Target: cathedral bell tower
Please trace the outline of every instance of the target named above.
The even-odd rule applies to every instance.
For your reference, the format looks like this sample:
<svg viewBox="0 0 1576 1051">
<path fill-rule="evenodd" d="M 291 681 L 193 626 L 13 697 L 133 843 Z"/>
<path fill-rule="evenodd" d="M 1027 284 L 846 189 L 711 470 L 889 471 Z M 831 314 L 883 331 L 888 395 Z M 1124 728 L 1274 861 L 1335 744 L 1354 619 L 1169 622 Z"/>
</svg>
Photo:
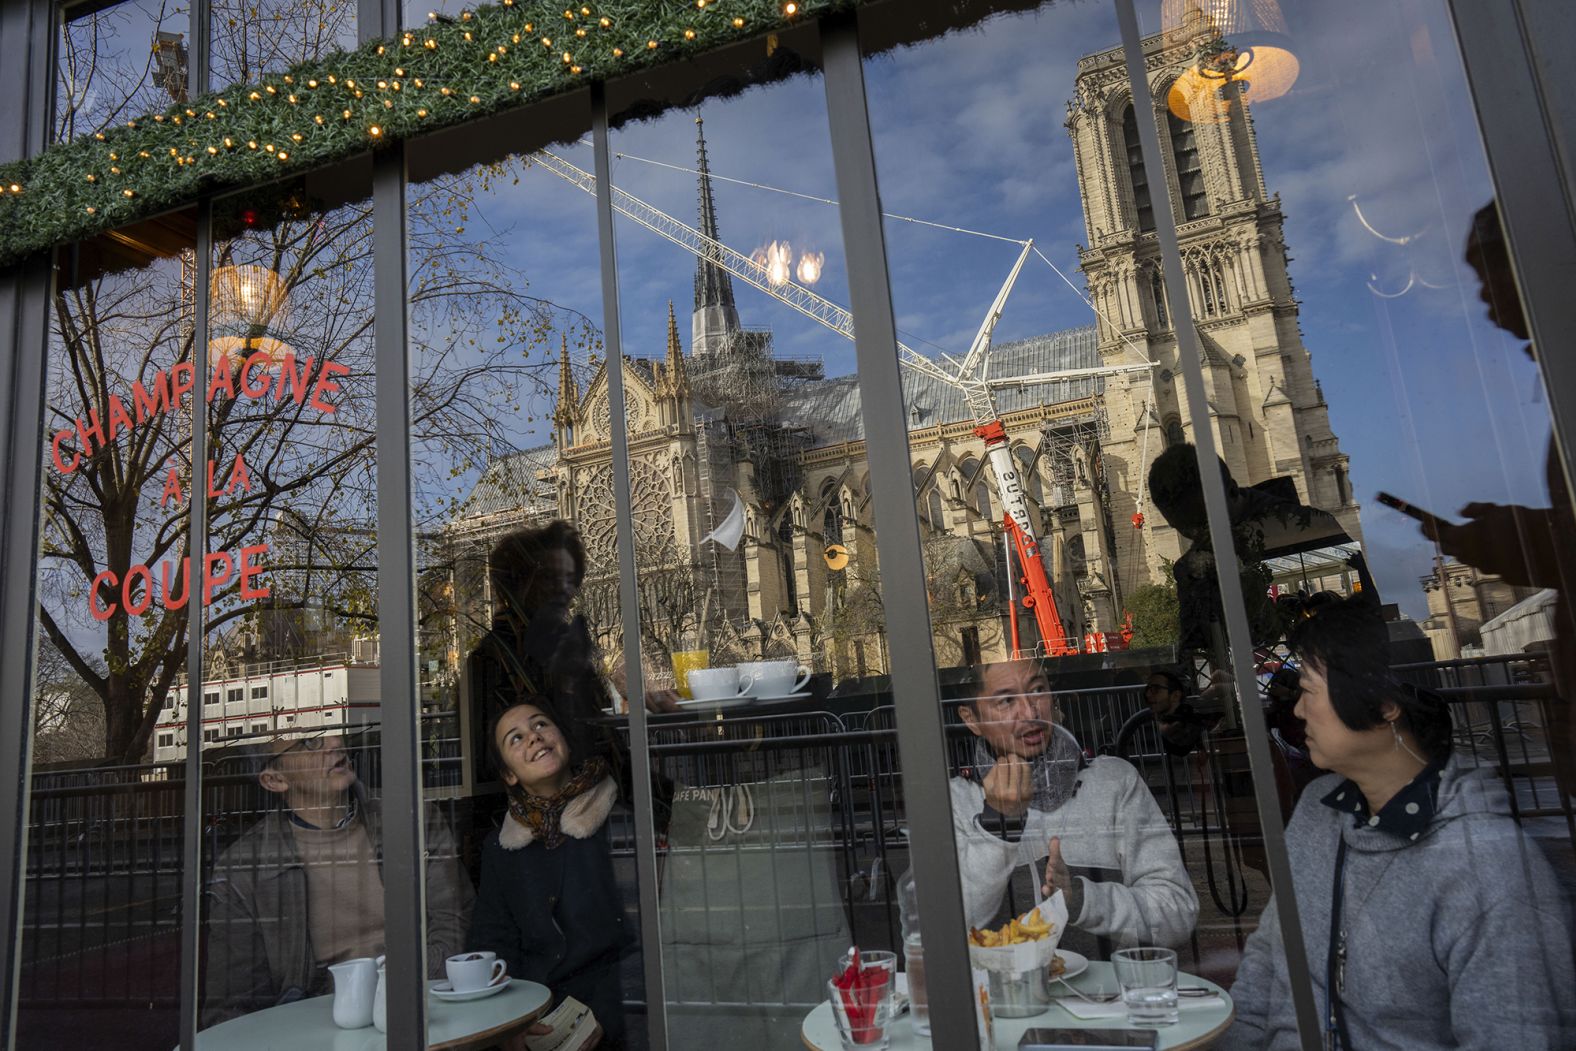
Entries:
<svg viewBox="0 0 1576 1051">
<path fill-rule="evenodd" d="M 1157 35 L 1143 40 L 1150 97 L 1132 100 L 1120 48 L 1081 58 L 1065 125 L 1073 142 L 1088 239 L 1079 259 L 1097 315 L 1099 346 L 1105 363 L 1131 362 L 1134 349 L 1159 365 L 1151 374 L 1107 379 L 1103 397 L 1111 431 L 1102 449 L 1111 498 L 1120 591 L 1163 580 L 1163 561 L 1179 555 L 1182 542 L 1156 513 L 1139 528 L 1132 524 L 1150 464 L 1170 444 L 1193 440 L 1193 419 L 1204 417 L 1234 478 L 1244 486 L 1283 476 L 1292 479 L 1303 502 L 1333 513 L 1351 537 L 1361 540 L 1357 509 L 1348 480 L 1348 468 L 1301 337 L 1297 303 L 1288 272 L 1280 199 L 1267 193 L 1248 104 L 1241 96 L 1210 111 L 1167 105 L 1168 96 L 1208 39 Z M 1198 331 L 1208 404 L 1203 413 L 1190 412 L 1182 382 L 1173 315 L 1161 271 L 1153 202 L 1158 194 L 1170 195 L 1193 315 Z M 1139 118 L 1159 122 L 1162 171 L 1147 171 L 1137 138 Z"/>
<path fill-rule="evenodd" d="M 670 300 L 667 334 L 667 346 L 664 362 L 653 362 L 653 388 L 659 399 L 658 412 L 660 424 L 664 426 L 678 426 L 690 424 L 693 413 L 690 386 L 683 350 L 678 331 L 673 304 Z"/>
<path fill-rule="evenodd" d="M 730 349 L 741 326 L 735 303 L 731 277 L 714 254 L 698 256 L 694 285 L 694 308 L 692 322 L 692 353 L 698 357 L 720 354 Z M 701 234 L 713 241 L 720 241 L 714 202 L 702 119 L 697 116 L 698 228 Z"/>
</svg>

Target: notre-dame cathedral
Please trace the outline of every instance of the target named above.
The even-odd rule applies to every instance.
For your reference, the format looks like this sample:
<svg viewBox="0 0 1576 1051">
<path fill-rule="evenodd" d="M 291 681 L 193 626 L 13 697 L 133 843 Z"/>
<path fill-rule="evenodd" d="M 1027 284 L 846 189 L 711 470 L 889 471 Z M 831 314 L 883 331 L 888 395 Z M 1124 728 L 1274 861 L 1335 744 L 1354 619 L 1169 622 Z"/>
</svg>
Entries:
<svg viewBox="0 0 1576 1051">
<path fill-rule="evenodd" d="M 1290 478 L 1302 502 L 1331 512 L 1353 539 L 1361 536 L 1346 463 L 1301 337 L 1278 200 L 1266 190 L 1250 113 L 1240 104 L 1213 121 L 1182 121 L 1165 104 L 1173 83 L 1194 57 L 1197 44 L 1156 37 L 1144 42 L 1152 106 L 1160 121 L 1164 172 L 1145 171 L 1120 48 L 1081 58 L 1067 111 L 1087 236 L 1079 261 L 1094 308 L 1094 324 L 991 348 L 993 378 L 1115 364 L 1138 352 L 1157 364 L 1152 373 L 1038 384 L 998 395 L 1001 416 L 1026 484 L 1033 526 L 1070 638 L 1121 629 L 1126 595 L 1161 582 L 1183 543 L 1158 514 L 1138 520 L 1148 465 L 1168 445 L 1191 440 L 1195 420 L 1207 418 L 1217 446 L 1239 484 Z M 627 355 L 622 365 L 627 412 L 612 416 L 604 363 L 582 388 L 564 351 L 552 443 L 493 462 L 445 531 L 444 542 L 481 554 L 506 530 L 560 516 L 578 525 L 591 566 L 579 605 L 611 654 L 619 639 L 610 428 L 627 426 L 643 648 L 660 678 L 666 651 L 707 647 L 715 660 L 787 655 L 839 677 L 887 670 L 859 384 L 854 376 L 824 377 L 818 363 L 775 356 L 770 332 L 742 326 L 729 274 L 712 259 L 697 260 L 687 348 L 673 311 L 627 338 L 634 349 L 650 336 L 654 353 Z M 905 378 L 914 493 L 922 526 L 938 660 L 947 665 L 1002 658 L 1009 648 L 1008 610 L 1017 585 L 1005 568 L 999 502 L 961 393 L 912 373 Z M 1153 200 L 1169 193 L 1204 355 L 1205 412 L 1187 406 L 1156 237 Z M 485 573 L 476 568 L 452 581 L 469 624 L 486 623 Z M 698 137 L 699 229 L 719 237 L 702 128 Z M 734 548 L 706 538 L 742 507 L 743 534 Z M 470 640 L 456 636 L 447 648 L 463 654 Z M 1033 642 L 1032 618 L 1024 617 L 1025 646 Z"/>
</svg>

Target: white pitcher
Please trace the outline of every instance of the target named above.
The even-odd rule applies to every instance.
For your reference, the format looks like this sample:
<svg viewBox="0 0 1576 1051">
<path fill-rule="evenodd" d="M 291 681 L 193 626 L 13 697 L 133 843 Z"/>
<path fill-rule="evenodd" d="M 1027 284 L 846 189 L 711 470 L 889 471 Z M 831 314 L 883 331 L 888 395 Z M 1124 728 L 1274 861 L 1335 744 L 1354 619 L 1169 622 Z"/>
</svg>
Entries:
<svg viewBox="0 0 1576 1051">
<path fill-rule="evenodd" d="M 371 1021 L 379 1032 L 387 1033 L 386 1000 L 386 974 L 383 957 L 379 957 L 375 995 L 373 1000 Z"/>
<path fill-rule="evenodd" d="M 333 978 L 334 992 L 332 1014 L 335 1025 L 347 1029 L 361 1028 L 372 1024 L 375 994 L 378 990 L 379 966 L 374 958 L 364 957 L 330 965 L 329 969 Z"/>
</svg>

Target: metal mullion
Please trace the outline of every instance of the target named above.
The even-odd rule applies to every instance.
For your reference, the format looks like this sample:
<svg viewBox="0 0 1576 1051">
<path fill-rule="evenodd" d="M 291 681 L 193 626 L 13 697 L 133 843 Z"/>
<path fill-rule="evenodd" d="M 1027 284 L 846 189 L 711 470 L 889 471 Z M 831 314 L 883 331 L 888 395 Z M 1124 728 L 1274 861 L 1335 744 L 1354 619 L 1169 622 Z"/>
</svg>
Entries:
<svg viewBox="0 0 1576 1051">
<path fill-rule="evenodd" d="M 621 423 L 611 428 L 611 455 L 626 692 L 628 701 L 632 773 L 636 826 L 636 862 L 649 1045 L 652 1051 L 666 1051 L 668 1046 L 665 984 L 663 979 L 658 901 L 654 807 L 640 645 L 639 612 L 630 484 L 627 429 Z M 607 385 L 611 420 L 624 421 L 625 414 L 619 296 L 608 135 L 608 118 L 604 84 L 597 82 L 591 85 L 594 163 Z"/>
<path fill-rule="evenodd" d="M 1226 497 L 1214 436 L 1206 419 L 1194 421 L 1195 446 L 1231 657 L 1231 669 L 1246 738 L 1257 814 L 1263 834 L 1301 1044 L 1305 1051 L 1319 1051 L 1320 1028 L 1286 847 L 1264 716 L 1256 694 L 1252 644 Z M 1203 359 L 1182 264 L 1171 197 L 1168 192 L 1150 194 L 1166 289 L 1171 302 L 1178 353 L 1190 414 L 1202 415 L 1208 406 L 1202 368 Z M 1114 0 L 1145 169 L 1151 172 L 1166 172 L 1160 141 L 1158 111 L 1148 85 L 1144 55 L 1133 0 Z"/>
<path fill-rule="evenodd" d="M 1538 8 L 1538 18 L 1553 19 L 1550 0 L 1450 0 L 1449 5 L 1468 79 L 1523 310 L 1534 348 L 1558 348 L 1576 328 L 1576 302 L 1569 294 L 1570 277 L 1576 270 L 1576 205 L 1568 179 L 1576 178 L 1563 164 L 1549 130 L 1558 120 L 1545 99 L 1569 90 L 1570 72 L 1552 70 L 1544 74 L 1534 66 L 1527 11 Z M 1557 351 L 1536 354 L 1568 491 L 1576 494 L 1576 358 Z M 1545 77 L 1561 75 L 1565 83 L 1548 83 Z"/>
<path fill-rule="evenodd" d="M 416 627 L 415 580 L 417 570 L 411 509 L 413 505 L 410 435 L 405 149 L 401 143 L 375 157 L 373 178 L 375 343 L 378 501 L 378 623 L 381 642 L 380 697 L 383 832 L 382 841 L 388 986 L 407 995 L 388 996 L 388 1036 L 390 1050 L 416 1051 L 426 1046 L 426 938 L 424 842 L 420 740 L 420 689 L 415 640 Z"/>
<path fill-rule="evenodd" d="M 180 939 L 181 1001 L 179 1012 L 180 1047 L 195 1048 L 199 1015 L 197 992 L 200 972 L 201 921 L 203 893 L 201 771 L 203 755 L 202 724 L 202 657 L 205 608 L 194 580 L 201 576 L 208 543 L 206 472 L 208 445 L 204 367 L 207 360 L 208 300 L 212 251 L 212 202 L 206 198 L 198 203 L 194 277 L 194 323 L 192 357 L 197 380 L 191 393 L 191 457 L 193 485 L 189 488 L 188 515 L 188 619 L 186 723 L 181 879 L 182 891 L 182 927 Z"/>
<path fill-rule="evenodd" d="M 48 257 L 35 257 L 0 276 L 0 496 L 6 500 L 7 513 L 0 517 L 0 739 L 15 742 L 0 747 L 0 877 L 0 908 L 8 921 L 0 980 L 0 1047 L 14 1047 L 27 854 L 27 819 L 30 806 L 31 692 L 42 471 L 38 445 L 44 430 L 50 269 Z M 0 159 L 9 160 L 41 153 L 50 134 L 54 79 L 54 10 L 46 0 L 0 6 L 0 29 L 24 60 L 0 64 Z"/>
<path fill-rule="evenodd" d="M 850 296 L 880 564 L 904 571 L 881 574 L 881 593 L 888 637 L 906 640 L 905 659 L 891 663 L 893 697 L 905 699 L 894 711 L 908 812 L 934 816 L 911 825 L 911 861 L 924 901 L 926 977 L 931 994 L 932 1043 L 939 1048 L 975 1047 L 978 1040 L 956 845 L 948 816 L 952 811 L 941 703 L 924 577 L 918 515 L 911 486 L 911 460 L 876 169 L 856 21 L 840 20 L 822 23 L 824 78 Z"/>
<path fill-rule="evenodd" d="M 387 949 L 387 1032 L 390 1051 L 417 1051 L 427 1044 L 425 859 L 420 741 L 420 686 L 415 643 L 417 624 L 415 597 L 416 560 L 412 508 L 409 383 L 408 241 L 405 193 L 407 180 L 405 144 L 398 143 L 374 156 L 373 187 L 375 397 L 378 489 L 377 578 L 380 661 L 380 745 L 385 944 Z M 389 36 L 400 28 L 400 0 L 359 0 L 357 25 L 360 43 Z"/>
</svg>

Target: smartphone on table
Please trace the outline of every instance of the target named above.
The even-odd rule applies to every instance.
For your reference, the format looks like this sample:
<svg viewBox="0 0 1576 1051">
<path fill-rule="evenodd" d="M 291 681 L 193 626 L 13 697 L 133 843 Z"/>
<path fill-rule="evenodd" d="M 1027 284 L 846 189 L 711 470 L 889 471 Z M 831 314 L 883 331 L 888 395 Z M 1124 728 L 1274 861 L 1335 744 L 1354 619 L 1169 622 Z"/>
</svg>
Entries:
<svg viewBox="0 0 1576 1051">
<path fill-rule="evenodd" d="M 1108 1051 L 1125 1051 L 1129 1049 L 1158 1049 L 1158 1033 L 1154 1030 L 1126 1029 L 1036 1028 L 1031 1028 L 1023 1034 L 1018 1045 L 1018 1051 L 1088 1051 L 1093 1048 Z"/>
</svg>

